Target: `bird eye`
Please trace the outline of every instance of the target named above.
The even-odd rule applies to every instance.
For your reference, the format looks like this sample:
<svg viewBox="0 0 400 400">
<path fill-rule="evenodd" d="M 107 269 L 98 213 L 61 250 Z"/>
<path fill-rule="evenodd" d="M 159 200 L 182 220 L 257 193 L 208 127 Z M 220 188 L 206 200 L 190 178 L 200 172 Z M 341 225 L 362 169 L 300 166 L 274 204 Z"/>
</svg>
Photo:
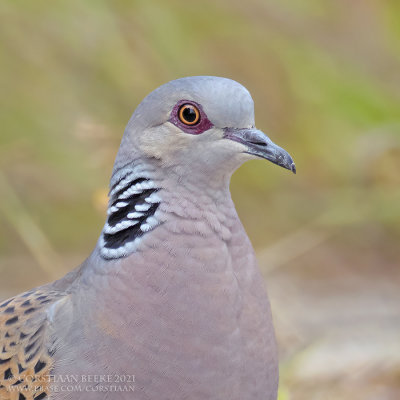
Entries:
<svg viewBox="0 0 400 400">
<path fill-rule="evenodd" d="M 191 104 L 184 104 L 179 108 L 178 115 L 178 116 L 181 122 L 187 125 L 192 126 L 197 124 L 200 120 L 200 113 L 197 107 Z"/>
</svg>

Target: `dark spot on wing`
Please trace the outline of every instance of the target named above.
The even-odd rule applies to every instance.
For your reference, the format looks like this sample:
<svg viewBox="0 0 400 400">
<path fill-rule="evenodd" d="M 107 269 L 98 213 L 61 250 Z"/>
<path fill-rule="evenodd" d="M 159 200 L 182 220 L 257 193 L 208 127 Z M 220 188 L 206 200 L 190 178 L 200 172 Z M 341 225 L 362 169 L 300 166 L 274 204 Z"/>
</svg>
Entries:
<svg viewBox="0 0 400 400">
<path fill-rule="evenodd" d="M 13 377 L 13 375 L 11 369 L 12 368 L 8 368 L 4 373 L 4 379 L 7 380 L 12 379 Z"/>
<path fill-rule="evenodd" d="M 11 325 L 17 322 L 18 320 L 18 316 L 15 316 L 9 319 L 4 323 L 7 325 Z"/>
<path fill-rule="evenodd" d="M 40 360 L 36 363 L 36 364 L 34 368 L 34 372 L 37 374 L 38 373 L 44 368 L 45 368 L 47 364 L 44 362 Z"/>
</svg>

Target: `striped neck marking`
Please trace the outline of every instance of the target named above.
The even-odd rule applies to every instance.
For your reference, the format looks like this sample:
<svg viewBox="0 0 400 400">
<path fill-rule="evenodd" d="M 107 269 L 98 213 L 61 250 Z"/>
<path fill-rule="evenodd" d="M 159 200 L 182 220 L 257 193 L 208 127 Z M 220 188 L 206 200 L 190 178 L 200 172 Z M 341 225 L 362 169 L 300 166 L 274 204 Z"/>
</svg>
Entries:
<svg viewBox="0 0 400 400">
<path fill-rule="evenodd" d="M 161 200 L 157 194 L 158 189 L 150 178 L 138 177 L 132 172 L 128 172 L 110 189 L 110 202 L 107 214 L 108 218 L 102 233 L 101 242 L 101 256 L 106 259 L 115 259 L 125 257 L 134 252 L 142 236 L 156 227 L 160 223 L 154 215 L 159 205 Z"/>
</svg>

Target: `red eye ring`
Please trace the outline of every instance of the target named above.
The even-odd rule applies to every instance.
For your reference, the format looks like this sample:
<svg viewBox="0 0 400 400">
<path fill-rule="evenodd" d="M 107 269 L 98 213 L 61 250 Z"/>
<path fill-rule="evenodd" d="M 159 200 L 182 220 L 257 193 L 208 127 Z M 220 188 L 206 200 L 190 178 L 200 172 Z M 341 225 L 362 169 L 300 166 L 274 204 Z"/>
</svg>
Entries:
<svg viewBox="0 0 400 400">
<path fill-rule="evenodd" d="M 200 112 L 198 108 L 194 105 L 189 103 L 186 103 L 181 106 L 178 111 L 178 117 L 180 121 L 186 125 L 190 126 L 194 126 L 200 122 Z"/>
</svg>

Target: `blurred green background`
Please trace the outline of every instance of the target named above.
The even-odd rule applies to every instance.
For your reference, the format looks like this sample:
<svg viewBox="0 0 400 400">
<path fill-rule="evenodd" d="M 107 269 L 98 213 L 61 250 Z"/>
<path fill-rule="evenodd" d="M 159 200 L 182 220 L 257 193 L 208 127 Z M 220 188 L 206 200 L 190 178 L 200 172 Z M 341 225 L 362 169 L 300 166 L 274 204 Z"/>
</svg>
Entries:
<svg viewBox="0 0 400 400">
<path fill-rule="evenodd" d="M 232 78 L 247 86 L 255 101 L 257 126 L 293 155 L 299 173 L 295 176 L 266 162 L 254 161 L 241 168 L 233 177 L 232 192 L 239 213 L 256 248 L 271 299 L 281 355 L 280 400 L 321 399 L 400 399 L 400 2 L 396 0 L 298 0 L 136 1 L 14 1 L 0 1 L 0 278 L 0 299 L 60 276 L 80 263 L 91 252 L 104 223 L 108 180 L 124 127 L 137 104 L 154 88 L 174 78 L 191 75 L 214 75 Z"/>
</svg>

